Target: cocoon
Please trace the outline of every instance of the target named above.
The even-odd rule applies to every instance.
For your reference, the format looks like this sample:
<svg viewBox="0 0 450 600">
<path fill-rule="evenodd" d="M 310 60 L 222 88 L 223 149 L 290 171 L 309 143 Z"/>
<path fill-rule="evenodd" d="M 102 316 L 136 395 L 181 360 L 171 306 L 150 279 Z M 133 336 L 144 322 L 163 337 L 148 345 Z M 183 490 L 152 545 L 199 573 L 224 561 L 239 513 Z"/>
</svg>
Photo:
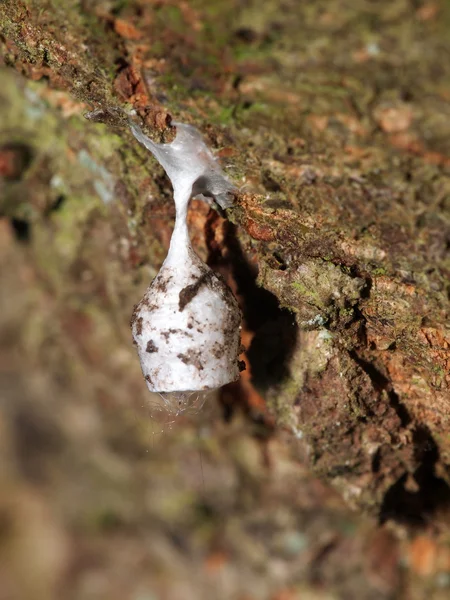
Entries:
<svg viewBox="0 0 450 600">
<path fill-rule="evenodd" d="M 151 151 L 164 168 L 172 183 L 176 210 L 176 220 L 168 254 L 159 272 L 134 310 L 131 326 L 143 373 L 150 392 L 175 393 L 167 398 L 168 404 L 175 403 L 177 410 L 183 410 L 187 405 L 190 392 L 213 389 L 236 380 L 239 376 L 240 321 L 241 315 L 237 302 L 228 286 L 196 254 L 192 248 L 186 223 L 188 203 L 191 197 L 200 193 L 213 198 L 223 209 L 230 205 L 230 194 L 235 189 L 226 178 L 196 129 L 188 125 L 176 123 L 177 135 L 171 144 L 157 144 L 150 140 L 135 123 L 131 123 L 131 129 L 136 138 Z"/>
</svg>

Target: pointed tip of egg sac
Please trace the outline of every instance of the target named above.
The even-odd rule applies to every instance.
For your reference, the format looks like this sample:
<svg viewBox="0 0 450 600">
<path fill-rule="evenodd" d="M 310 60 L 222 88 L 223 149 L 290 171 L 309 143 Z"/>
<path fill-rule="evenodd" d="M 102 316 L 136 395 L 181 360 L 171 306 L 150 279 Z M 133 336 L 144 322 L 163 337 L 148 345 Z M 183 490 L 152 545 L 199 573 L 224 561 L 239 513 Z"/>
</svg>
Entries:
<svg viewBox="0 0 450 600">
<path fill-rule="evenodd" d="M 177 131 L 175 139 L 170 143 L 160 144 L 153 141 L 145 135 L 139 125 L 130 120 L 130 127 L 135 138 L 151 152 L 163 167 L 170 179 L 174 188 L 181 188 L 190 187 L 192 197 L 197 195 L 213 199 L 222 209 L 232 207 L 236 188 L 227 178 L 216 159 L 205 143 L 199 131 L 191 125 L 174 122 Z"/>
</svg>

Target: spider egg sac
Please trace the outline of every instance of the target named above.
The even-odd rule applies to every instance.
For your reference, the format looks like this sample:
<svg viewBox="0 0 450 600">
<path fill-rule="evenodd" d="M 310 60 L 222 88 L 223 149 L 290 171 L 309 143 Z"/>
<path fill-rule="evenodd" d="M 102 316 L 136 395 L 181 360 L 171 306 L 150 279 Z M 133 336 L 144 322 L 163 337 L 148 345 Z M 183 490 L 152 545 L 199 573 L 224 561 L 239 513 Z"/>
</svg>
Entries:
<svg viewBox="0 0 450 600">
<path fill-rule="evenodd" d="M 212 197 L 224 208 L 229 206 L 229 194 L 234 188 L 226 178 L 196 129 L 188 125 L 176 123 L 177 133 L 174 141 L 168 144 L 157 144 L 148 138 L 135 123 L 131 123 L 131 129 L 136 138 L 151 151 L 164 168 L 172 183 L 176 208 L 176 220 L 168 254 L 159 272 L 134 310 L 131 325 L 144 376 L 150 391 L 163 393 L 172 392 L 192 392 L 217 388 L 238 379 L 241 311 L 229 287 L 196 254 L 192 248 L 187 227 L 187 208 L 191 196 L 201 193 Z"/>
</svg>

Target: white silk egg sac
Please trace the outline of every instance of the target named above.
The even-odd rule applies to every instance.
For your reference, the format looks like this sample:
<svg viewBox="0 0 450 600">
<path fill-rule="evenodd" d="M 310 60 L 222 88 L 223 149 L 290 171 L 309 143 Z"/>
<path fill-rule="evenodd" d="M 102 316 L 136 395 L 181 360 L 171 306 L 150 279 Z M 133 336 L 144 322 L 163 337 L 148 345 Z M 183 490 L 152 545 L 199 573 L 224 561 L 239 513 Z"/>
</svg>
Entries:
<svg viewBox="0 0 450 600">
<path fill-rule="evenodd" d="M 178 413 L 189 407 L 194 392 L 216 389 L 239 378 L 240 329 L 241 313 L 236 300 L 225 282 L 200 259 L 192 248 L 187 227 L 187 209 L 191 196 L 201 193 L 213 197 L 222 208 L 230 206 L 229 197 L 234 188 L 224 175 L 196 129 L 188 125 L 176 123 L 177 133 L 174 141 L 168 144 L 157 144 L 148 138 L 135 123 L 131 123 L 131 129 L 136 138 L 151 151 L 164 168 L 172 183 L 176 210 L 176 220 L 168 254 L 159 272 L 134 310 L 131 323 L 133 336 L 148 389 L 162 394 L 167 411 Z"/>
</svg>

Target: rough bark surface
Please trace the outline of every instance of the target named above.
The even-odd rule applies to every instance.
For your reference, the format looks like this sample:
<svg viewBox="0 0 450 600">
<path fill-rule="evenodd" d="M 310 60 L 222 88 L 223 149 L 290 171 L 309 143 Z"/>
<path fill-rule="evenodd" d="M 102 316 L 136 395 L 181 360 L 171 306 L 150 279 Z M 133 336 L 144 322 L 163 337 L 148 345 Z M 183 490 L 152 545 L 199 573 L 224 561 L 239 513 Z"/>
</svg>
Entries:
<svg viewBox="0 0 450 600">
<path fill-rule="evenodd" d="M 0 0 L 0 210 L 1 411 L 0 416 L 0 599 L 230 599 L 243 600 L 447 598 L 450 590 L 450 338 L 449 326 L 450 160 L 450 4 L 444 0 L 323 1 L 124 0 Z M 134 306 L 165 258 L 174 218 L 170 187 L 160 167 L 132 137 L 123 114 L 133 107 L 155 139 L 170 140 L 172 119 L 197 125 L 239 189 L 235 206 L 222 216 L 193 200 L 189 217 L 193 247 L 228 281 L 243 308 L 247 371 L 239 383 L 225 387 L 196 418 L 182 418 L 175 425 L 157 421 L 131 342 L 129 320 Z"/>
</svg>

